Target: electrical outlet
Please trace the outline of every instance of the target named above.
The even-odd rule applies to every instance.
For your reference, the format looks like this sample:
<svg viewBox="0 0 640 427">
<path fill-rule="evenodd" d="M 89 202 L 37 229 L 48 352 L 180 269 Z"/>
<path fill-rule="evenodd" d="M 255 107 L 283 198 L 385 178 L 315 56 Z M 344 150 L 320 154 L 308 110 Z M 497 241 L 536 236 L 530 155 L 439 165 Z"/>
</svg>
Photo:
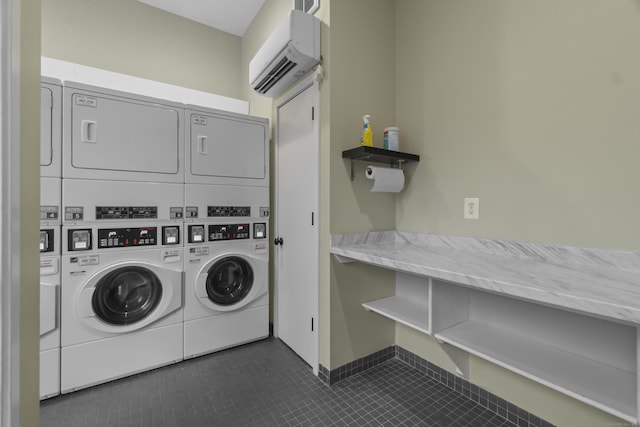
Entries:
<svg viewBox="0 0 640 427">
<path fill-rule="evenodd" d="M 479 198 L 464 198 L 464 219 L 479 219 Z"/>
</svg>

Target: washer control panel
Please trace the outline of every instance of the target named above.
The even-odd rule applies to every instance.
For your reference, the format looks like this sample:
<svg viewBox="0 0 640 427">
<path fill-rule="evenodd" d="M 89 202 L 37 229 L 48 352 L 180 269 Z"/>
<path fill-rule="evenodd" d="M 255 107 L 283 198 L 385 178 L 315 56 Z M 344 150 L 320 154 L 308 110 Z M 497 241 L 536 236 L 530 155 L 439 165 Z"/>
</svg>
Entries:
<svg viewBox="0 0 640 427">
<path fill-rule="evenodd" d="M 229 224 L 227 225 L 208 225 L 208 241 L 214 241 L 233 240 L 250 239 L 250 224 Z"/>
<path fill-rule="evenodd" d="M 150 246 L 157 245 L 157 227 L 141 227 L 139 228 L 112 228 L 98 229 L 98 249 L 111 248 L 127 247 Z"/>
</svg>

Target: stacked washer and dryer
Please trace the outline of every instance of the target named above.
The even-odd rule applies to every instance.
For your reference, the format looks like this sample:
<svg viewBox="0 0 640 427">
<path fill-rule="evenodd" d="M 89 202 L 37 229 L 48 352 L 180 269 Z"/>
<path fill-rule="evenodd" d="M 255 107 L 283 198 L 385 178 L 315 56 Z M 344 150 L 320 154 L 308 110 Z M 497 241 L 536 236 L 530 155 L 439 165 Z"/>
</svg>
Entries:
<svg viewBox="0 0 640 427">
<path fill-rule="evenodd" d="M 268 276 L 269 253 L 268 234 L 269 204 L 269 173 L 268 120 L 193 106 L 187 106 L 185 113 L 187 123 L 185 183 L 185 258 L 184 357 L 189 358 L 267 337 L 269 333 L 269 299 Z"/>
<path fill-rule="evenodd" d="M 61 389 L 64 393 L 182 360 L 183 326 L 182 274 L 183 256 L 182 238 L 184 187 L 183 157 L 184 145 L 183 127 L 184 107 L 180 104 L 72 83 L 65 83 L 63 93 L 63 139 L 62 314 Z"/>
<path fill-rule="evenodd" d="M 44 77 L 41 82 L 41 131 L 40 170 L 40 326 L 40 398 L 44 399 L 60 394 L 60 310 L 61 218 L 61 135 L 62 85 L 60 81 Z"/>
<path fill-rule="evenodd" d="M 269 301 L 268 284 L 269 156 L 268 119 L 192 106 L 71 82 L 62 82 L 42 77 L 40 285 L 41 295 L 41 321 L 40 395 L 43 399 L 263 338 L 269 335 Z"/>
</svg>

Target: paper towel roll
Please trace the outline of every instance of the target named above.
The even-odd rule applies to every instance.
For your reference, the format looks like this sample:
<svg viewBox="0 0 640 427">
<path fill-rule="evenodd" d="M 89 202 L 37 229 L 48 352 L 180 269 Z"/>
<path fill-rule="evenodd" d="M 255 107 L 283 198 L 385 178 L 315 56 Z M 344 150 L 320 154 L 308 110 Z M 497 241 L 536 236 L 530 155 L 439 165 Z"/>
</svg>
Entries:
<svg viewBox="0 0 640 427">
<path fill-rule="evenodd" d="M 402 169 L 396 168 L 378 167 L 369 165 L 366 169 L 365 174 L 368 179 L 374 180 L 374 183 L 371 192 L 401 192 L 404 186 L 404 174 Z"/>
</svg>

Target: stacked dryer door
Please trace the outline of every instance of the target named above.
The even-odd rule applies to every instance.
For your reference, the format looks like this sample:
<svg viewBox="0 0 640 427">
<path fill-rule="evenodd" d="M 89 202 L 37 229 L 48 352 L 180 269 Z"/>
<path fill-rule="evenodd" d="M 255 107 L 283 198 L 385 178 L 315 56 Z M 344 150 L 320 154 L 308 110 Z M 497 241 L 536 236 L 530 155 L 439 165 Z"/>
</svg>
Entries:
<svg viewBox="0 0 640 427">
<path fill-rule="evenodd" d="M 65 81 L 64 94 L 64 127 L 63 178 L 103 180 L 157 182 L 183 184 L 184 180 L 184 139 L 182 125 L 185 110 L 182 104 L 89 86 Z"/>
<path fill-rule="evenodd" d="M 44 77 L 41 82 L 41 131 L 40 168 L 41 172 L 40 185 L 40 398 L 43 399 L 58 395 L 60 391 L 60 280 L 61 241 L 60 237 L 61 223 L 61 134 L 62 90 L 60 81 Z"/>
<path fill-rule="evenodd" d="M 269 259 L 268 228 L 268 189 L 257 187 L 194 184 L 186 186 L 186 203 L 202 215 L 189 217 L 185 222 L 185 266 L 184 357 L 188 358 L 264 338 L 269 335 L 269 292 L 268 273 Z"/>
<path fill-rule="evenodd" d="M 224 185 L 269 187 L 269 132 L 267 119 L 195 106 L 187 106 L 186 111 L 187 128 L 186 147 L 186 164 L 185 183 Z"/>
</svg>

